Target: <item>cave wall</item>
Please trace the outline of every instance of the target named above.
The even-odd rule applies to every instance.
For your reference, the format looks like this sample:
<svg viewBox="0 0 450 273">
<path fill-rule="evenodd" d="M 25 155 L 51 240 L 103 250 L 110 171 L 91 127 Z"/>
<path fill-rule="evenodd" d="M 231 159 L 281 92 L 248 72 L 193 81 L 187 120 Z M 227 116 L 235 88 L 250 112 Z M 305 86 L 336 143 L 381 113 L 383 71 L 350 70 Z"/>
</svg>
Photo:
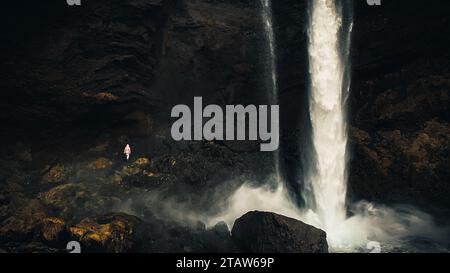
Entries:
<svg viewBox="0 0 450 273">
<path fill-rule="evenodd" d="M 434 206 L 448 206 L 450 189 L 449 164 L 450 132 L 449 113 L 450 77 L 449 70 L 450 52 L 450 6 L 447 1 L 384 1 L 380 7 L 369 7 L 362 1 L 355 1 L 353 42 L 352 46 L 352 83 L 349 103 L 350 113 L 350 134 L 352 153 L 350 162 L 349 183 L 352 197 L 394 203 L 411 203 L 430 208 Z"/>
</svg>

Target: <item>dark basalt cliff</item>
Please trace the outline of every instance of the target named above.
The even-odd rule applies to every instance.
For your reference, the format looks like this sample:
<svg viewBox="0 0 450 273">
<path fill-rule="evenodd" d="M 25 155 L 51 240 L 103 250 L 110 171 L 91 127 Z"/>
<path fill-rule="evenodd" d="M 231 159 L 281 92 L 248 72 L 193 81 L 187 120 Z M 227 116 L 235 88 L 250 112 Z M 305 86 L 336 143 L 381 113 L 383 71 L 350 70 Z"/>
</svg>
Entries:
<svg viewBox="0 0 450 273">
<path fill-rule="evenodd" d="M 259 153 L 259 146 L 254 143 L 218 142 L 176 143 L 170 137 L 170 109 L 177 104 L 192 104 L 194 94 L 202 96 L 205 104 L 262 103 L 268 101 L 262 80 L 266 72 L 264 68 L 264 37 L 259 18 L 258 5 L 240 1 L 127 0 L 86 2 L 80 7 L 68 7 L 64 0 L 43 3 L 15 1 L 2 10 L 0 79 L 1 140 L 6 144 L 5 155 L 0 161 L 0 242 L 8 251 L 43 250 L 40 245 L 25 245 L 32 240 L 54 246 L 68 238 L 80 240 L 94 250 L 99 249 L 95 242 L 103 242 L 103 233 L 123 232 L 125 237 L 141 222 L 127 216 L 104 216 L 111 212 L 122 211 L 130 212 L 147 222 L 153 222 L 156 235 L 169 241 L 151 244 L 138 251 L 214 251 L 214 247 L 198 246 L 196 240 L 209 240 L 195 231 L 196 219 L 202 215 L 191 216 L 193 212 L 207 213 L 217 211 L 226 197 L 247 179 L 260 181 L 272 172 L 271 153 Z M 132 246 L 111 244 L 107 241 L 103 251 L 124 251 L 137 250 Z M 121 151 L 128 142 L 133 148 L 131 160 L 125 163 Z M 181 220 L 187 225 L 181 226 L 175 222 L 166 224 L 163 218 Z"/>
<path fill-rule="evenodd" d="M 261 22 L 259 1 L 231 0 L 163 0 L 85 1 L 81 7 L 68 7 L 63 0 L 42 2 L 12 1 L 1 11 L 0 80 L 0 138 L 4 144 L 0 167 L 0 214 L 2 241 L 39 241 L 48 244 L 84 232 L 89 223 L 96 223 L 90 232 L 118 229 L 125 233 L 140 226 L 142 220 L 109 212 L 131 210 L 146 221 L 155 219 L 154 211 L 181 217 L 171 209 L 172 202 L 192 211 L 217 210 L 226 196 L 248 178 L 259 181 L 272 172 L 271 153 L 261 153 L 255 143 L 211 142 L 199 143 L 174 143 L 170 137 L 170 109 L 177 104 L 192 104 L 193 95 L 203 96 L 204 104 L 267 103 L 265 84 L 267 72 L 264 61 L 267 52 Z M 450 125 L 449 112 L 450 68 L 450 10 L 447 1 L 384 1 L 381 7 L 369 7 L 365 1 L 354 0 L 354 21 L 351 53 L 352 79 L 349 101 L 350 141 L 349 197 L 387 203 L 409 203 L 434 211 L 449 207 L 450 182 Z M 273 6 L 277 52 L 281 117 L 281 150 L 283 171 L 294 196 L 298 196 L 302 175 L 301 161 L 307 151 L 309 130 L 308 111 L 307 1 L 275 0 Z M 121 151 L 127 142 L 133 146 L 132 162 L 122 162 Z M 197 233 L 176 226 L 172 235 L 188 234 L 194 243 Z M 109 251 L 135 249 L 132 245 L 107 245 Z M 41 249 L 41 245 L 29 245 L 30 249 Z"/>
<path fill-rule="evenodd" d="M 351 47 L 351 88 L 348 101 L 351 156 L 349 166 L 349 197 L 356 200 L 361 198 L 386 203 L 412 203 L 429 209 L 449 206 L 449 153 L 450 143 L 449 104 L 450 19 L 449 15 L 450 7 L 446 1 L 435 0 L 425 3 L 421 1 L 383 1 L 382 6 L 370 6 L 364 1 L 353 1 L 353 27 Z M 302 175 L 302 168 L 298 162 L 304 160 L 310 146 L 308 138 L 310 131 L 308 111 L 307 1 L 296 1 L 282 0 L 273 2 L 277 28 L 279 87 L 282 121 L 282 151 L 287 179 L 295 192 L 299 191 Z"/>
<path fill-rule="evenodd" d="M 355 6 L 355 17 L 353 47 L 352 51 L 353 75 L 350 103 L 351 136 L 353 152 L 350 164 L 350 183 L 352 192 L 358 197 L 386 202 L 401 202 L 415 204 L 426 207 L 440 206 L 449 208 L 450 176 L 450 122 L 450 65 L 450 19 L 449 15 L 450 7 L 446 1 L 385 1 L 381 7 L 369 8 L 361 4 Z"/>
<path fill-rule="evenodd" d="M 2 28 L 1 100 L 0 105 L 2 129 L 1 137 L 8 145 L 2 174 L 5 181 L 18 171 L 13 165 L 17 163 L 32 177 L 26 178 L 36 185 L 49 169 L 62 165 L 68 173 L 64 179 L 83 179 L 75 172 L 79 167 L 72 164 L 87 163 L 107 157 L 116 172 L 121 170 L 121 151 L 127 142 L 133 146 L 133 160 L 142 157 L 151 158 L 151 168 L 145 171 L 155 174 L 146 180 L 143 173 L 133 173 L 137 178 L 123 178 L 124 183 L 131 186 L 153 187 L 160 184 L 170 191 L 198 193 L 200 197 L 210 190 L 213 196 L 217 187 L 234 189 L 233 182 L 223 186 L 219 183 L 259 167 L 261 176 L 271 172 L 270 154 L 261 157 L 258 146 L 253 143 L 220 142 L 212 143 L 175 143 L 170 136 L 170 109 L 177 104 L 191 104 L 195 95 L 202 96 L 204 104 L 262 103 L 267 100 L 261 79 L 265 72 L 260 45 L 264 43 L 256 5 L 251 5 L 243 1 L 159 1 L 132 0 L 126 1 L 104 1 L 88 2 L 79 7 L 68 7 L 64 1 L 28 4 L 17 2 L 4 13 Z M 18 159 L 17 154 L 27 154 L 26 165 Z M 149 179 L 159 183 L 145 183 Z"/>
</svg>

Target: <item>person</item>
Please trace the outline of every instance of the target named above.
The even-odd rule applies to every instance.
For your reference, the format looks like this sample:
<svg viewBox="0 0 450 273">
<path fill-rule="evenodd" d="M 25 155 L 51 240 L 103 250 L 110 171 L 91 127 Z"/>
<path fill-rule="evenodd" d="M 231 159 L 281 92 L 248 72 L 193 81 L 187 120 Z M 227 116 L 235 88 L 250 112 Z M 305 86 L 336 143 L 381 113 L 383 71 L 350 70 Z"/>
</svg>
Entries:
<svg viewBox="0 0 450 273">
<path fill-rule="evenodd" d="M 126 157 L 126 158 L 128 161 L 131 153 L 131 148 L 129 144 L 127 144 L 124 149 L 124 153 Z"/>
</svg>

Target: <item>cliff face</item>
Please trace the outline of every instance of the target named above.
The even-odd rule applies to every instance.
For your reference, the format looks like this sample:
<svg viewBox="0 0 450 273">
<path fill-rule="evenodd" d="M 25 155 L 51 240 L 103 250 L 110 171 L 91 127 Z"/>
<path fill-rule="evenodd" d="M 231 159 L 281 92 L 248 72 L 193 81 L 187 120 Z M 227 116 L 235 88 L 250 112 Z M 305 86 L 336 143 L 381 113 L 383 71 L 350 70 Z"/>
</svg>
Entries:
<svg viewBox="0 0 450 273">
<path fill-rule="evenodd" d="M 44 128 L 68 125 L 72 122 L 88 121 L 96 126 L 103 123 L 110 125 L 139 105 L 150 110 L 155 103 L 150 92 L 146 92 L 154 79 L 159 57 L 160 41 L 170 4 L 162 1 L 124 1 L 86 3 L 80 7 L 68 7 L 64 1 L 34 4 L 16 3 L 9 9 L 5 9 L 5 22 L 2 26 L 6 32 L 2 46 L 2 111 L 7 114 L 2 116 L 2 122 L 8 124 L 20 120 L 20 126 L 40 126 Z"/>
<path fill-rule="evenodd" d="M 38 131 L 56 125 L 74 127 L 73 123 L 80 122 L 106 129 L 117 123 L 127 120 L 127 116 L 147 116 L 152 119 L 161 118 L 166 123 L 172 106 L 181 103 L 191 103 L 194 95 L 202 95 L 206 103 L 232 103 L 238 96 L 240 103 L 246 96 L 248 102 L 265 94 L 255 94 L 263 69 L 258 55 L 263 34 L 259 29 L 260 23 L 256 7 L 243 1 L 233 1 L 132 0 L 126 1 L 97 1 L 93 3 L 84 3 L 79 7 L 69 7 L 64 2 L 26 5 L 19 2 L 5 9 L 2 43 L 2 105 L 2 124 L 16 128 L 15 120 L 20 120 L 20 127 L 33 126 L 42 126 Z"/>
<path fill-rule="evenodd" d="M 255 161 L 259 147 L 253 143 L 235 143 L 231 142 L 193 145 L 173 142 L 170 136 L 170 109 L 177 104 L 192 104 L 194 95 L 203 96 L 203 104 L 261 103 L 266 100 L 261 80 L 266 72 L 262 60 L 264 39 L 257 5 L 239 1 L 130 0 L 126 1 L 97 1 L 93 3 L 84 3 L 79 7 L 69 7 L 62 1 L 40 4 L 11 3 L 2 17 L 3 22 L 1 78 L 0 82 L 1 94 L 0 110 L 3 127 L 1 138 L 12 145 L 7 149 L 13 160 L 17 160 L 16 155 L 24 152 L 30 155 L 30 161 L 25 167 L 31 170 L 41 170 L 59 164 L 72 164 L 76 161 L 94 161 L 98 156 L 117 160 L 126 142 L 132 145 L 134 158 L 141 156 L 159 158 L 162 163 L 154 163 L 158 168 L 180 178 L 183 183 L 196 185 L 207 191 L 202 182 L 213 181 L 212 176 L 221 177 L 220 181 L 230 179 L 237 172 L 255 169 L 245 165 L 268 164 L 271 155 L 266 154 L 260 162 Z M 177 160 L 177 172 L 171 164 L 171 160 Z M 92 153 L 93 147 L 102 147 L 100 152 Z M 270 171 L 270 167 L 264 167 L 264 173 Z M 3 176 L 10 177 L 6 168 Z M 239 162 L 247 162 L 238 168 Z M 209 166 L 218 163 L 216 167 Z"/>
<path fill-rule="evenodd" d="M 243 1 L 126 0 L 85 2 L 79 7 L 68 7 L 64 1 L 40 3 L 12 2 L 2 12 L 0 107 L 3 129 L 0 134 L 3 143 L 9 143 L 0 162 L 0 244 L 19 242 L 5 247 L 13 250 L 41 248 L 27 243 L 34 240 L 49 245 L 58 244 L 58 238 L 75 238 L 84 232 L 103 238 L 103 231 L 121 229 L 122 215 L 111 224 L 101 222 L 90 230 L 85 230 L 85 223 L 93 223 L 100 216 L 112 211 L 131 211 L 145 220 L 162 224 L 159 217 L 177 219 L 190 223 L 185 227 L 172 222 L 173 227 L 157 231 L 173 240 L 188 240 L 187 246 L 168 243 L 149 247 L 151 251 L 165 250 L 200 251 L 205 248 L 195 246 L 198 235 L 190 224 L 197 219 L 188 213 L 197 210 L 203 213 L 219 209 L 225 198 L 247 179 L 256 176 L 264 177 L 272 171 L 270 153 L 261 154 L 256 143 L 213 142 L 189 143 L 175 143 L 170 136 L 170 109 L 177 104 L 191 104 L 195 95 L 203 96 L 204 104 L 261 103 L 266 101 L 262 78 L 266 71 L 262 62 L 264 38 L 256 5 Z M 127 142 L 133 147 L 130 161 L 123 161 L 122 151 Z M 137 226 L 135 219 L 131 219 L 124 232 Z"/>
</svg>

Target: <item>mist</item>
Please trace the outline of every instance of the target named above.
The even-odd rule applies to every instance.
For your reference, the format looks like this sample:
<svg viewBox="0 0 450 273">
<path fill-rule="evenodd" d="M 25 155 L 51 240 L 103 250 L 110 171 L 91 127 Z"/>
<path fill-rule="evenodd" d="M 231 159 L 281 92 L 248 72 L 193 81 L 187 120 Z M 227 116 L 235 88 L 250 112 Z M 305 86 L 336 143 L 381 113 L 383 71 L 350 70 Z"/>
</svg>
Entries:
<svg viewBox="0 0 450 273">
<path fill-rule="evenodd" d="M 207 222 L 210 227 L 220 221 L 225 221 L 231 229 L 235 220 L 247 212 L 256 210 L 263 211 L 268 211 L 284 215 L 304 222 L 326 231 L 330 252 L 369 252 L 368 247 L 372 241 L 379 243 L 382 252 L 420 252 L 426 250 L 421 250 L 419 243 L 425 243 L 435 251 L 444 251 L 446 246 L 444 242 L 448 240 L 449 229 L 436 225 L 432 216 L 410 205 L 402 205 L 388 206 L 362 201 L 350 204 L 348 210 L 349 217 L 337 225 L 325 228 L 319 217 L 315 212 L 298 208 L 290 199 L 285 187 L 281 186 L 274 189 L 269 187 L 253 187 L 249 184 L 244 184 L 233 194 L 228 198 L 226 207 L 220 214 L 210 217 Z M 436 244 L 437 240 L 442 244 Z"/>
</svg>

